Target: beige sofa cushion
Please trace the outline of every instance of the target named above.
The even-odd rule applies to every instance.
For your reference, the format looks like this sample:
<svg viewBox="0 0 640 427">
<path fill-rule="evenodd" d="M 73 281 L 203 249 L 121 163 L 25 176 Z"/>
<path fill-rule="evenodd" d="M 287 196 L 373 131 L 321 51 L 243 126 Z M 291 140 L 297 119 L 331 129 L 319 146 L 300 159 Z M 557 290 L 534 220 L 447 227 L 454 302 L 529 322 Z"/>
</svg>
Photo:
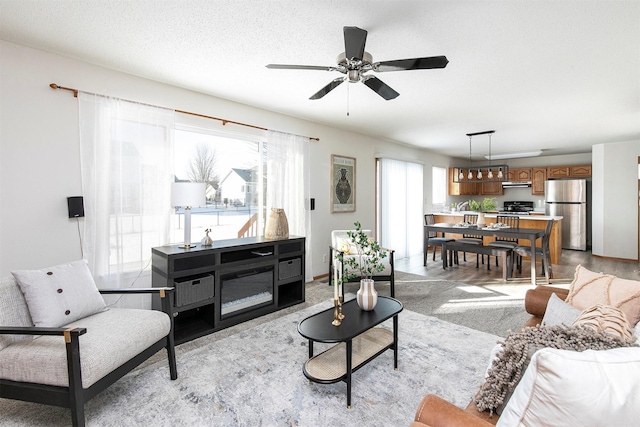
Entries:
<svg viewBox="0 0 640 427">
<path fill-rule="evenodd" d="M 170 319 L 166 313 L 154 310 L 132 309 L 120 309 L 114 308 L 66 325 L 64 327 L 84 327 L 88 332 L 80 337 L 80 351 L 83 389 L 88 387 L 168 334 L 170 330 Z M 0 351 L 0 378 L 17 381 L 68 387 L 68 380 L 66 351 L 63 336 L 40 336 L 35 339 L 15 343 Z"/>
<path fill-rule="evenodd" d="M 589 427 L 637 425 L 638 408 L 640 403 L 640 348 L 628 347 L 602 351 L 588 350 L 581 352 L 544 348 L 534 354 L 529 365 L 497 423 L 497 426 L 573 426 Z"/>
<path fill-rule="evenodd" d="M 579 265 L 578 265 L 575 272 L 574 279 L 570 286 L 569 293 L 565 301 L 578 309 L 583 310 L 594 306 L 597 304 L 603 304 L 615 307 L 621 310 L 626 315 L 631 327 L 634 327 L 640 319 L 640 282 L 638 281 L 617 278 L 616 276 L 593 272 Z"/>
<path fill-rule="evenodd" d="M 574 321 L 573 326 L 579 325 L 590 328 L 597 332 L 603 332 L 611 334 L 627 341 L 633 340 L 633 331 L 630 326 L 625 314 L 617 308 L 600 304 L 598 304 L 593 307 L 583 310 L 581 314 Z"/>
</svg>

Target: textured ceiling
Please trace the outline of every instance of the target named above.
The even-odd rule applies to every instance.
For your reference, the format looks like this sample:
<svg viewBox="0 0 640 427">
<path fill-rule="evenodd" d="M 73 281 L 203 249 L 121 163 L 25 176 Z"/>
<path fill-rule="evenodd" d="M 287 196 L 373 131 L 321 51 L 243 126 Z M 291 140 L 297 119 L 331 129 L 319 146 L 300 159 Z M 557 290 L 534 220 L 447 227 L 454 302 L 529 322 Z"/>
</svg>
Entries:
<svg viewBox="0 0 640 427">
<path fill-rule="evenodd" d="M 495 129 L 492 144 L 494 154 L 542 149 L 546 155 L 590 152 L 593 144 L 640 139 L 640 1 L 406 1 L 300 0 L 288 1 L 172 0 L 103 1 L 95 0 L 0 0 L 0 35 L 2 39 L 223 98 L 397 142 L 424 147 L 446 154 L 465 157 L 469 151 L 466 133 Z M 362 84 L 343 84 L 320 100 L 311 101 L 307 98 L 338 76 L 338 72 L 265 69 L 267 63 L 334 65 L 337 55 L 344 50 L 342 26 L 356 26 L 368 30 L 366 49 L 378 61 L 446 54 L 450 62 L 445 69 L 378 73 L 378 77 L 401 94 L 397 99 L 386 101 Z M 73 80 L 56 82 L 73 88 Z"/>
</svg>

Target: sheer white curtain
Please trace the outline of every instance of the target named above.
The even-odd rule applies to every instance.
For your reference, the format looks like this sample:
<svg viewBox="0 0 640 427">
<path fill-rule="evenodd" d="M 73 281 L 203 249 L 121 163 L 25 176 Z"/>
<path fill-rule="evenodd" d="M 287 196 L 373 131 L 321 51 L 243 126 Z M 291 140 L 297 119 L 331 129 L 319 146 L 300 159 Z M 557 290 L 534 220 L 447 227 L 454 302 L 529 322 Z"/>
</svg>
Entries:
<svg viewBox="0 0 640 427">
<path fill-rule="evenodd" d="M 382 246 L 395 250 L 395 258 L 399 259 L 421 254 L 423 249 L 423 197 L 423 165 L 394 159 L 383 158 L 379 160 L 380 198 L 379 202 L 380 232 L 380 242 Z"/>
<path fill-rule="evenodd" d="M 283 208 L 287 217 L 290 235 L 306 236 L 306 259 L 311 260 L 310 212 L 308 208 L 310 188 L 309 161 L 309 138 L 297 135 L 268 130 L 267 143 L 267 188 L 266 201 L 267 216 L 271 208 Z M 310 267 L 305 266 L 305 276 L 307 280 L 312 280 L 312 273 Z"/>
<path fill-rule="evenodd" d="M 165 244 L 169 241 L 170 197 L 170 185 L 173 180 L 171 155 L 173 147 L 174 121 L 174 111 L 93 94 L 79 93 L 80 144 L 82 185 L 85 208 L 83 252 L 96 281 L 98 287 L 130 287 L 135 281 L 135 286 L 151 286 L 149 273 L 144 271 L 149 267 L 152 247 Z M 148 301 L 143 298 L 127 305 L 147 305 Z"/>
</svg>

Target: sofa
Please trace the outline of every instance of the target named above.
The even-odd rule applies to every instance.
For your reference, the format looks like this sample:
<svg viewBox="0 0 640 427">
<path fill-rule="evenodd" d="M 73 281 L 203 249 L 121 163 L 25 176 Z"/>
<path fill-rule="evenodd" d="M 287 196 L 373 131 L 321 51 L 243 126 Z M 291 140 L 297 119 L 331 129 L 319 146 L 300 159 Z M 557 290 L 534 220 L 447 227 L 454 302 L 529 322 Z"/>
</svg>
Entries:
<svg viewBox="0 0 640 427">
<path fill-rule="evenodd" d="M 70 408 L 73 426 L 85 426 L 84 404 L 148 358 L 164 348 L 167 352 L 170 378 L 175 381 L 177 374 L 173 333 L 173 288 L 133 288 L 109 290 L 98 290 L 84 260 L 38 270 L 13 271 L 13 275 L 0 280 L 0 397 Z M 162 300 L 163 311 L 107 307 L 101 294 L 157 294 Z"/>
<path fill-rule="evenodd" d="M 615 276 L 592 272 L 579 265 L 569 289 L 543 285 L 526 292 L 525 309 L 531 316 L 523 327 L 558 325 L 571 325 L 586 317 L 593 322 L 593 307 L 598 307 L 601 312 L 608 307 L 614 307 L 616 315 L 612 321 L 606 315 L 596 319 L 599 325 L 611 326 L 627 336 L 629 347 L 600 350 L 573 351 L 547 347 L 535 351 L 510 397 L 505 399 L 505 405 L 500 415 L 478 410 L 476 403 L 477 394 L 464 410 L 433 394 L 423 396 L 410 427 L 473 426 L 579 425 L 584 426 L 619 425 L 636 425 L 640 407 L 640 347 L 636 347 L 640 337 L 640 282 L 616 278 Z"/>
</svg>

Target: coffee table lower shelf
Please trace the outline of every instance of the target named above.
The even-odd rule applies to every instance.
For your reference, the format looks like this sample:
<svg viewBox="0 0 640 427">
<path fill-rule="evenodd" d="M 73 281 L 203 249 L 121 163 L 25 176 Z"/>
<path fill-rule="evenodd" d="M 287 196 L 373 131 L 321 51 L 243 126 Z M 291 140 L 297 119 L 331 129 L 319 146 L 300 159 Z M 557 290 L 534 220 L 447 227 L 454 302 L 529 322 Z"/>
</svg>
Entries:
<svg viewBox="0 0 640 427">
<path fill-rule="evenodd" d="M 346 357 L 346 344 L 342 342 L 311 358 L 304 364 L 304 373 L 306 377 L 312 381 L 320 383 L 334 383 L 346 379 L 347 372 Z M 394 342 L 393 332 L 387 329 L 381 328 L 372 328 L 353 339 L 352 348 L 352 371 L 354 371 L 386 350 L 392 347 Z"/>
</svg>

